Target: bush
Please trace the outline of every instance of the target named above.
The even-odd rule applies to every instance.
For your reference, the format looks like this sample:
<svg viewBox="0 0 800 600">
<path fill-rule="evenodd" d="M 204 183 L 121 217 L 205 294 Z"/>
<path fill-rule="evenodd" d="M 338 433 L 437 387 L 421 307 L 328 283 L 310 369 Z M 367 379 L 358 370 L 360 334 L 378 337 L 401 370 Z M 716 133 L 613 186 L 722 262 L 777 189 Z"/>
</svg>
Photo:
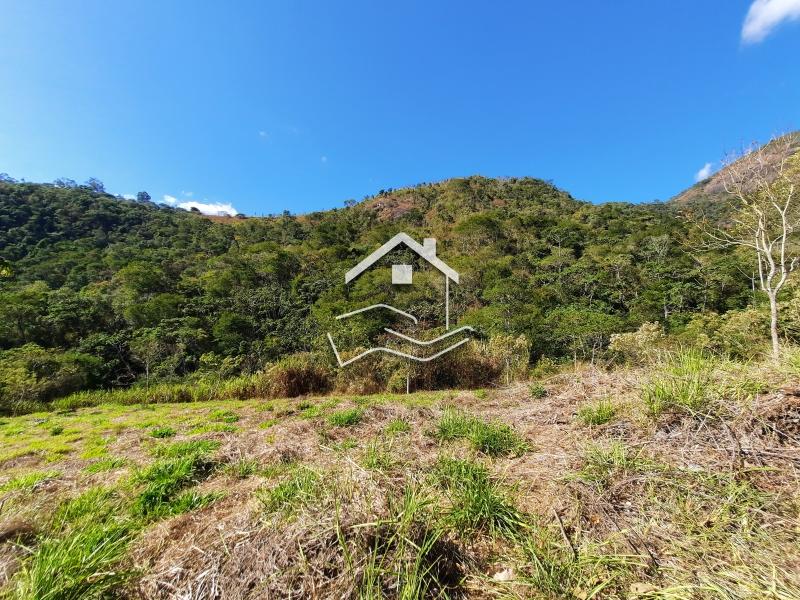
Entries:
<svg viewBox="0 0 800 600">
<path fill-rule="evenodd" d="M 76 352 L 64 352 L 53 349 L 46 349 L 31 343 L 20 347 L 0 352 L 0 414 L 18 414 L 32 411 L 58 396 L 75 392 L 86 386 L 90 380 L 92 371 L 97 368 L 100 359 Z"/>
<path fill-rule="evenodd" d="M 528 385 L 530 396 L 535 399 L 541 399 L 547 395 L 547 390 L 540 382 L 535 382 Z"/>
<path fill-rule="evenodd" d="M 611 334 L 609 346 L 609 352 L 624 362 L 632 364 L 645 364 L 657 357 L 665 337 L 662 326 L 657 323 L 648 322 L 641 325 L 637 331 L 633 332 Z"/>
<path fill-rule="evenodd" d="M 292 355 L 278 362 L 267 371 L 270 382 L 270 396 L 275 397 L 295 397 L 308 394 L 322 394 L 328 392 L 332 387 L 333 378 L 328 362 L 318 355 L 311 353 L 301 353 Z"/>
<path fill-rule="evenodd" d="M 679 336 L 681 342 L 692 347 L 722 354 L 737 360 L 749 360 L 763 354 L 769 342 L 769 320 L 767 312 L 754 308 L 739 310 L 732 310 L 722 315 L 707 313 L 696 315 L 691 319 Z"/>
</svg>

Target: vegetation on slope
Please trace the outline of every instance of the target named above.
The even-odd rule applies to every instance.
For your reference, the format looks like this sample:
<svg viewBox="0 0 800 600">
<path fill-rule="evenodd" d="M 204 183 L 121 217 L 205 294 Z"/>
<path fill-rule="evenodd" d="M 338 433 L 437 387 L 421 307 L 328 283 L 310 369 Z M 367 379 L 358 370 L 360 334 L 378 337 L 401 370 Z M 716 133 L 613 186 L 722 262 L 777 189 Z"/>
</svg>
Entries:
<svg viewBox="0 0 800 600">
<path fill-rule="evenodd" d="M 456 386 L 476 387 L 517 377 L 539 361 L 593 359 L 602 354 L 612 335 L 653 323 L 686 340 L 744 357 L 758 353 L 767 327 L 759 299 L 751 291 L 749 256 L 728 252 L 696 253 L 688 242 L 692 229 L 668 205 L 585 204 L 541 180 L 470 177 L 386 192 L 340 209 L 312 214 L 217 222 L 145 201 L 126 201 L 104 194 L 99 187 L 0 182 L 0 412 L 21 412 L 80 390 L 134 388 L 130 402 L 157 400 L 168 389 L 185 399 L 292 395 L 334 389 L 362 392 L 403 389 L 410 374 L 416 389 Z M 329 370 L 332 359 L 324 334 L 334 326 L 332 317 L 347 308 L 388 297 L 387 284 L 369 273 L 347 290 L 342 274 L 397 231 L 439 239 L 439 254 L 461 273 L 461 284 L 452 288 L 452 313 L 479 330 L 482 342 L 462 350 L 436 369 L 418 369 L 380 358 L 337 374 Z M 403 292 L 402 301 L 427 323 L 435 324 L 441 295 L 436 282 Z M 351 348 L 365 347 L 384 324 L 368 318 L 345 339 Z M 781 321 L 781 336 L 794 338 L 800 331 L 796 309 Z M 787 288 L 780 301 L 798 304 L 797 292 Z M 295 381 L 307 381 L 303 389 L 288 391 Z M 244 383 L 253 376 L 260 384 L 248 389 Z"/>
<path fill-rule="evenodd" d="M 648 366 L 607 371 L 589 365 L 569 366 L 542 379 L 482 393 L 442 391 L 407 395 L 351 396 L 103 407 L 9 417 L 0 421 L 0 507 L 0 596 L 17 599 L 126 597 L 147 598 L 201 597 L 478 598 L 708 600 L 791 599 L 800 595 L 796 466 L 800 463 L 800 434 L 798 430 L 800 355 L 793 349 L 779 362 L 737 362 L 695 350 L 655 358 Z M 235 426 L 234 430 L 197 430 L 209 422 Z M 172 436 L 152 437 L 169 422 Z"/>
</svg>

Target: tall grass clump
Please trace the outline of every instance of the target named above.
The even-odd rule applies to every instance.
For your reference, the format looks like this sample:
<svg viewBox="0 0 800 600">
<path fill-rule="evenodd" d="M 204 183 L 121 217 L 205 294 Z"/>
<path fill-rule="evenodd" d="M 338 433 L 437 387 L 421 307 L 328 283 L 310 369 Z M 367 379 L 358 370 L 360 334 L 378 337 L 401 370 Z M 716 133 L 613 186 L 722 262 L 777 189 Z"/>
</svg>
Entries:
<svg viewBox="0 0 800 600">
<path fill-rule="evenodd" d="M 451 505 L 446 519 L 451 526 L 463 531 L 487 530 L 492 534 L 511 534 L 524 526 L 524 517 L 516 507 L 509 493 L 496 481 L 491 478 L 488 469 L 478 462 L 441 456 L 433 471 L 434 481 L 447 493 Z"/>
<path fill-rule="evenodd" d="M 256 495 L 263 505 L 265 512 L 270 513 L 280 512 L 291 513 L 318 498 L 323 488 L 323 480 L 319 473 L 308 467 L 302 466 L 293 470 L 287 478 L 272 488 L 258 491 Z"/>
<path fill-rule="evenodd" d="M 62 535 L 43 539 L 30 558 L 24 562 L 16 578 L 16 584 L 11 597 L 20 600 L 79 600 L 108 597 L 130 577 L 131 573 L 118 567 L 132 538 L 133 529 L 130 523 L 111 521 L 101 521 L 95 523 L 89 522 Z"/>
<path fill-rule="evenodd" d="M 461 439 L 468 439 L 475 450 L 489 456 L 508 456 L 519 455 L 527 450 L 528 446 L 524 440 L 510 425 L 497 421 L 485 422 L 478 418 L 460 411 L 449 406 L 444 411 L 436 427 L 435 436 L 442 441 Z"/>
<path fill-rule="evenodd" d="M 150 518 L 182 513 L 207 504 L 215 499 L 215 495 L 201 495 L 195 492 L 184 490 L 206 478 L 213 470 L 216 464 L 207 457 L 208 453 L 214 450 L 219 445 L 205 441 L 187 441 L 157 447 L 153 453 L 161 458 L 146 468 L 135 473 L 132 482 L 144 486 L 133 502 L 133 513 L 138 516 Z"/>
<path fill-rule="evenodd" d="M 667 412 L 707 413 L 713 409 L 715 397 L 713 382 L 713 374 L 718 362 L 706 352 L 696 349 L 687 349 L 669 355 L 665 367 L 650 379 L 642 388 L 642 398 L 648 411 L 655 418 Z"/>
<path fill-rule="evenodd" d="M 541 594 L 532 597 L 563 598 L 566 590 L 570 591 L 569 596 L 574 597 L 571 590 L 582 590 L 581 597 L 590 598 L 615 597 L 626 597 L 630 589 L 626 584 L 635 568 L 643 566 L 637 557 L 609 552 L 589 544 L 581 546 L 571 540 L 565 541 L 555 528 L 534 524 L 531 528 L 515 538 L 525 560 L 521 566 L 523 582 Z"/>
<path fill-rule="evenodd" d="M 62 502 L 55 511 L 46 534 L 39 538 L 38 543 L 28 558 L 24 560 L 9 589 L 9 597 L 22 600 L 71 600 L 114 597 L 115 593 L 133 574 L 120 566 L 130 543 L 140 527 L 135 520 L 125 517 L 121 496 L 110 488 L 96 487 L 88 490 L 79 496 Z"/>
<path fill-rule="evenodd" d="M 333 413 L 329 416 L 328 420 L 331 425 L 339 427 L 347 427 L 357 425 L 363 418 L 364 413 L 363 409 L 357 408 L 352 408 L 339 411 Z"/>
<path fill-rule="evenodd" d="M 580 422 L 587 426 L 595 426 L 605 424 L 613 420 L 616 415 L 617 410 L 613 403 L 608 399 L 600 399 L 597 403 L 584 405 L 577 410 L 577 417 Z"/>
<path fill-rule="evenodd" d="M 631 473 L 654 469 L 655 465 L 649 460 L 643 457 L 641 451 L 633 450 L 621 442 L 615 441 L 605 446 L 593 445 L 587 449 L 584 456 L 584 465 L 578 476 L 585 481 L 593 483 L 600 488 L 607 488 L 616 477 Z"/>
</svg>

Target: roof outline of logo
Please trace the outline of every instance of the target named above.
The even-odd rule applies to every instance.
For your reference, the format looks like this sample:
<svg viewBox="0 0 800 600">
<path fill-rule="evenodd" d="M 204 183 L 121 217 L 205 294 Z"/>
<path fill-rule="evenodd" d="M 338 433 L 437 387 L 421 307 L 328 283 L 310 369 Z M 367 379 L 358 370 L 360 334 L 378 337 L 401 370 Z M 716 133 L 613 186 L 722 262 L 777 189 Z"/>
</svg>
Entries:
<svg viewBox="0 0 800 600">
<path fill-rule="evenodd" d="M 349 283 L 394 249 L 400 244 L 404 244 L 444 274 L 446 278 L 456 283 L 459 283 L 459 273 L 450 267 L 436 255 L 435 244 L 431 251 L 405 233 L 402 232 L 397 234 L 361 261 L 354 267 L 345 274 L 345 283 Z"/>
</svg>

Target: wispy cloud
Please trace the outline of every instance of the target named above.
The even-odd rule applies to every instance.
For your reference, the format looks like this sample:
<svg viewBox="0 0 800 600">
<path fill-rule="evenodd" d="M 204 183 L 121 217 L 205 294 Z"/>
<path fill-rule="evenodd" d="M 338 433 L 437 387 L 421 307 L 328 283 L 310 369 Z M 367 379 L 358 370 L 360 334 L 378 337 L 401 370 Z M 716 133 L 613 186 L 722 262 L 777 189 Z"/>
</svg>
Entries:
<svg viewBox="0 0 800 600">
<path fill-rule="evenodd" d="M 178 203 L 178 199 L 173 196 L 164 194 L 162 202 L 170 206 L 176 206 Z"/>
<path fill-rule="evenodd" d="M 189 191 L 181 191 L 181 195 L 185 197 L 189 198 L 193 197 L 194 193 L 195 192 Z"/>
<path fill-rule="evenodd" d="M 264 130 L 260 130 L 258 133 L 259 137 L 263 139 L 265 139 L 269 137 L 269 136 L 268 132 Z"/>
<path fill-rule="evenodd" d="M 177 204 L 178 208 L 189 210 L 196 208 L 200 212 L 207 215 L 228 215 L 232 216 L 238 214 L 239 211 L 230 203 L 208 203 L 193 201 L 189 201 L 187 202 L 181 202 Z"/>
<path fill-rule="evenodd" d="M 123 198 L 124 198 L 127 200 L 134 200 L 136 199 L 136 195 L 132 194 L 123 194 Z"/>
<path fill-rule="evenodd" d="M 324 155 L 320 158 L 321 163 L 325 164 L 326 163 L 328 162 L 328 157 Z"/>
<path fill-rule="evenodd" d="M 800 0 L 754 0 L 749 9 L 742 27 L 741 38 L 744 43 L 752 44 L 762 41 L 782 22 L 800 19 Z"/>
<path fill-rule="evenodd" d="M 708 162 L 695 174 L 695 181 L 699 182 L 706 179 L 711 175 L 713 170 L 712 163 Z"/>
</svg>

